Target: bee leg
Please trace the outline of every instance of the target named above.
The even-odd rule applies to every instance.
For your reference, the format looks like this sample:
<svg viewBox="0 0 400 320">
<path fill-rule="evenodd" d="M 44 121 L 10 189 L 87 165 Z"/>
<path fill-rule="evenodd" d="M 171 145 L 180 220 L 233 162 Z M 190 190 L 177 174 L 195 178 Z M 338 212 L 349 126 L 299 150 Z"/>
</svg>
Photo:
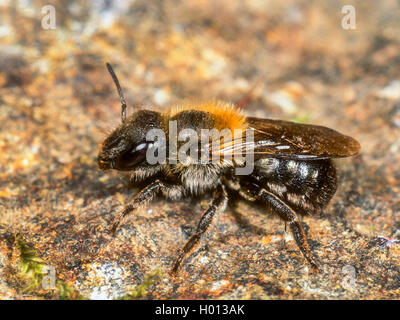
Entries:
<svg viewBox="0 0 400 320">
<path fill-rule="evenodd" d="M 288 223 L 291 230 L 294 238 L 300 250 L 304 256 L 310 264 L 315 272 L 318 272 L 318 268 L 315 262 L 308 245 L 306 236 L 304 231 L 294 210 L 275 195 L 269 192 L 262 188 L 259 193 L 260 199 L 265 202 L 272 206 L 272 207 L 284 221 Z"/>
<path fill-rule="evenodd" d="M 202 235 L 208 228 L 210 224 L 215 213 L 224 210 L 228 201 L 228 197 L 225 189 L 223 185 L 219 185 L 215 193 L 213 201 L 209 208 L 205 212 L 201 218 L 196 230 L 195 234 L 192 235 L 186 244 L 180 252 L 174 264 L 172 269 L 172 273 L 176 273 L 180 265 L 184 258 L 199 241 Z"/>
<path fill-rule="evenodd" d="M 121 212 L 118 218 L 111 228 L 110 232 L 113 236 L 115 234 L 116 230 L 125 217 L 138 207 L 143 204 L 153 199 L 155 196 L 161 189 L 166 188 L 165 184 L 158 179 L 140 191 L 133 199 L 129 204 L 127 204 Z"/>
</svg>

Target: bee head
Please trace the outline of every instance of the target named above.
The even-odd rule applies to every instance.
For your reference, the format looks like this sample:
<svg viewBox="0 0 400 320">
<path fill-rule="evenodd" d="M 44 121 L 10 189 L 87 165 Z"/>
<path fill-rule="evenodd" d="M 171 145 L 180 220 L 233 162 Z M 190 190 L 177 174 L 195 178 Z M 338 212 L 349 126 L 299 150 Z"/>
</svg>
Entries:
<svg viewBox="0 0 400 320">
<path fill-rule="evenodd" d="M 104 141 L 98 155 L 98 164 L 101 169 L 114 169 L 122 171 L 127 171 L 132 170 L 137 166 L 146 162 L 146 155 L 148 148 L 152 146 L 154 142 L 146 141 L 146 135 L 148 131 L 155 128 L 160 129 L 162 128 L 162 117 L 160 113 L 148 110 L 141 110 L 136 112 L 112 132 Z"/>
<path fill-rule="evenodd" d="M 162 129 L 162 117 L 160 113 L 148 110 L 140 110 L 135 112 L 126 120 L 126 103 L 120 86 L 117 78 L 110 65 L 106 65 L 115 83 L 120 96 L 122 107 L 122 124 L 115 129 L 104 141 L 98 155 L 98 164 L 100 168 L 104 170 L 109 169 L 114 169 L 122 171 L 127 171 L 132 170 L 136 167 L 146 162 L 146 155 L 148 148 L 154 144 L 150 141 L 146 141 L 146 134 L 150 129 Z"/>
</svg>

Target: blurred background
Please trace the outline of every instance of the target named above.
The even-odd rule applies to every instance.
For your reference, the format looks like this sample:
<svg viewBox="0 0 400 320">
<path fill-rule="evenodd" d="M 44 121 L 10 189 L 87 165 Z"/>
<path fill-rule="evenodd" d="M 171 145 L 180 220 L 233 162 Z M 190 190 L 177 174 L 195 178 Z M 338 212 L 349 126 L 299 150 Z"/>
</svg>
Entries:
<svg viewBox="0 0 400 320">
<path fill-rule="evenodd" d="M 394 239 L 400 239 L 399 201 L 400 187 L 400 3 L 396 1 L 270 1 L 266 0 L 106 1 L 22 1 L 2 0 L 0 4 L 0 244 L 0 298 L 102 298 L 137 297 L 132 292 L 145 281 L 149 287 L 140 298 L 213 298 L 262 299 L 399 298 L 400 251 Z M 176 253 L 193 231 L 207 202 L 155 202 L 128 219 L 117 237 L 110 242 L 105 238 L 106 228 L 134 192 L 117 173 L 98 171 L 96 160 L 98 145 L 120 120 L 120 101 L 105 65 L 106 61 L 112 63 L 121 83 L 131 113 L 134 106 L 169 106 L 184 100 L 198 101 L 216 99 L 237 102 L 258 83 L 244 110 L 244 114 L 328 126 L 357 139 L 363 147 L 360 156 L 338 161 L 340 188 L 324 216 L 304 218 L 304 222 L 313 252 L 322 267 L 322 275 L 310 276 L 305 262 L 292 239 L 285 234 L 280 221 L 242 202 L 219 217 L 182 270 L 181 277 L 172 278 L 167 274 Z M 57 289 L 48 291 L 40 286 L 43 264 L 54 266 L 57 276 Z M 355 287 L 343 286 L 344 266 L 354 267 Z"/>
</svg>

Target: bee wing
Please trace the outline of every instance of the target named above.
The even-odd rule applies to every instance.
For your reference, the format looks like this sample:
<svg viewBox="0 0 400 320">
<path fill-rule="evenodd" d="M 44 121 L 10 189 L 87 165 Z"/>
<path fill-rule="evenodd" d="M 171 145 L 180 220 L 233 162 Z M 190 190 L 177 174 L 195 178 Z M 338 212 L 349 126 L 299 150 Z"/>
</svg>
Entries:
<svg viewBox="0 0 400 320">
<path fill-rule="evenodd" d="M 249 117 L 247 119 L 249 129 L 254 132 L 254 141 L 246 141 L 246 132 L 241 139 L 234 139 L 229 143 L 223 144 L 216 152 L 220 155 L 226 155 L 243 154 L 247 152 L 251 152 L 256 156 L 269 156 L 293 159 L 321 159 L 347 157 L 355 154 L 360 150 L 360 145 L 357 141 L 334 130 L 321 126 L 301 124 L 287 121 L 264 119 Z"/>
</svg>

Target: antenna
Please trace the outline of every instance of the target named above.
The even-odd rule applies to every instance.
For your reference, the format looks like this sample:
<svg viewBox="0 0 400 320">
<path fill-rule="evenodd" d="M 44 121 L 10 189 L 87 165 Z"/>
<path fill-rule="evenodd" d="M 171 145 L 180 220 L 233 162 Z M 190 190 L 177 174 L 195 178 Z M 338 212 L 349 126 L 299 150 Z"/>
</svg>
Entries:
<svg viewBox="0 0 400 320">
<path fill-rule="evenodd" d="M 254 91 L 258 88 L 264 79 L 264 77 L 262 76 L 260 76 L 252 87 L 241 99 L 236 105 L 237 108 L 240 109 L 244 108 L 248 103 L 248 102 L 252 100 Z"/>
<path fill-rule="evenodd" d="M 121 101 L 121 116 L 122 122 L 125 122 L 126 118 L 126 109 L 127 107 L 125 99 L 120 85 L 118 79 L 113 70 L 113 69 L 109 63 L 106 63 L 106 66 L 115 84 L 118 91 L 119 96 Z"/>
</svg>

